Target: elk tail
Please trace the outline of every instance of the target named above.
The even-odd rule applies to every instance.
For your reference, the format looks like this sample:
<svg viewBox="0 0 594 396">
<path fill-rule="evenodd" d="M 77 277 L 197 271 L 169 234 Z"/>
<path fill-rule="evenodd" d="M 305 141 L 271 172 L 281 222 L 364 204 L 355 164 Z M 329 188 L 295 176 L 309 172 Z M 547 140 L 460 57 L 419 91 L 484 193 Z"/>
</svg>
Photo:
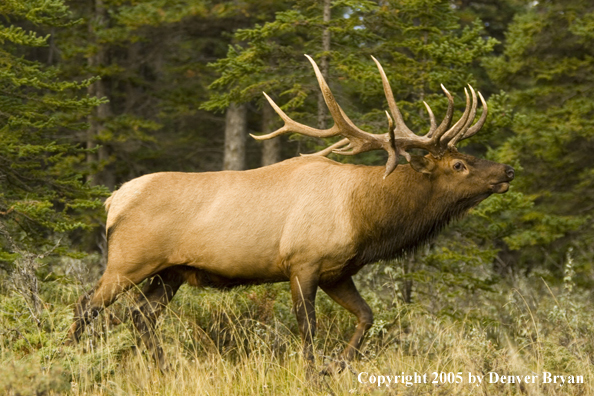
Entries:
<svg viewBox="0 0 594 396">
<path fill-rule="evenodd" d="M 112 200 L 115 196 L 117 192 L 117 190 L 113 192 L 110 197 L 107 198 L 104 204 L 107 213 L 108 212 L 109 212 L 110 207 Z"/>
</svg>

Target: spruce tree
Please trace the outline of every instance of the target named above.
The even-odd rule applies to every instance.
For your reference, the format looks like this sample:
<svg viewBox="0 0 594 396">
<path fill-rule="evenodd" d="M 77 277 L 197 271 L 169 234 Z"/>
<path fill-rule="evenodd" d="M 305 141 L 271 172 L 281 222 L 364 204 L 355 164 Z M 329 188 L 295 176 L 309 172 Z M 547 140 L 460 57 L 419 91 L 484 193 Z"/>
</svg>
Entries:
<svg viewBox="0 0 594 396">
<path fill-rule="evenodd" d="M 223 162 L 222 152 L 225 121 L 224 116 L 201 110 L 200 106 L 208 97 L 207 87 L 217 76 L 206 64 L 224 56 L 232 34 L 237 28 L 245 28 L 257 21 L 270 19 L 273 11 L 283 6 L 284 2 L 269 0 L 262 1 L 250 0 L 239 2 L 213 2 L 202 0 L 153 0 L 138 2 L 124 2 L 113 0 L 102 0 L 90 2 L 68 1 L 73 13 L 83 21 L 68 31 L 59 31 L 61 63 L 67 76 L 74 76 L 81 73 L 87 76 L 101 76 L 101 81 L 93 85 L 92 89 L 103 92 L 109 100 L 108 111 L 95 111 L 90 118 L 89 136 L 81 136 L 81 143 L 100 148 L 96 154 L 89 155 L 89 160 L 98 182 L 113 180 L 113 187 L 142 174 L 165 170 L 176 171 L 197 171 L 220 170 Z"/>
<path fill-rule="evenodd" d="M 495 83 L 508 92 L 508 106 L 515 110 L 506 128 L 509 138 L 498 154 L 499 158 L 517 163 L 520 171 L 515 186 L 531 197 L 533 204 L 516 219 L 517 230 L 507 239 L 509 246 L 515 250 L 516 265 L 528 271 L 535 268 L 552 270 L 553 278 L 559 280 L 568 251 L 572 250 L 579 270 L 590 270 L 594 252 L 592 248 L 594 235 L 593 208 L 594 164 L 591 153 L 594 146 L 594 93 L 591 88 L 594 74 L 594 5 L 582 1 L 552 2 L 546 1 L 533 4 L 515 18 L 508 30 L 503 55 L 486 62 Z M 585 282 L 588 277 L 578 277 Z"/>
<path fill-rule="evenodd" d="M 62 0 L 27 0 L 23 1 L 4 1 L 0 5 L 0 233 L 3 237 L 0 259 L 5 262 L 4 268 L 9 268 L 14 259 L 26 253 L 39 254 L 50 249 L 65 235 L 97 224 L 101 217 L 95 209 L 101 206 L 102 189 L 90 187 L 85 181 L 84 148 L 71 143 L 72 137 L 85 129 L 84 118 L 102 100 L 86 96 L 83 91 L 94 81 L 90 78 L 68 81 L 59 78 L 60 69 L 43 63 L 51 60 L 48 30 L 68 28 L 75 24 Z M 68 248 L 68 238 L 63 238 L 58 250 Z"/>
<path fill-rule="evenodd" d="M 239 29 L 234 36 L 234 41 L 239 44 L 230 46 L 226 58 L 222 58 L 213 63 L 213 68 L 219 72 L 220 76 L 210 87 L 212 91 L 210 98 L 202 107 L 208 110 L 223 110 L 233 103 L 255 102 L 260 106 L 269 106 L 265 101 L 261 91 L 265 91 L 274 98 L 289 115 L 297 117 L 311 125 L 321 125 L 332 120 L 325 120 L 325 112 L 320 110 L 319 102 L 324 110 L 325 105 L 319 96 L 318 84 L 304 54 L 309 54 L 321 65 L 323 74 L 331 76 L 330 81 L 334 82 L 341 76 L 334 66 L 347 62 L 349 57 L 357 57 L 356 43 L 362 43 L 361 36 L 367 33 L 363 30 L 357 30 L 362 15 L 377 6 L 372 2 L 360 2 L 348 1 L 335 4 L 331 7 L 331 17 L 324 13 L 324 2 L 315 2 L 308 0 L 294 2 L 289 8 L 276 12 L 274 20 L 248 29 Z M 306 144 L 320 144 L 321 142 L 306 141 Z M 327 60 L 329 67 L 323 66 Z M 270 129 L 265 124 L 263 129 Z M 278 123 L 273 119 L 272 124 Z"/>
</svg>

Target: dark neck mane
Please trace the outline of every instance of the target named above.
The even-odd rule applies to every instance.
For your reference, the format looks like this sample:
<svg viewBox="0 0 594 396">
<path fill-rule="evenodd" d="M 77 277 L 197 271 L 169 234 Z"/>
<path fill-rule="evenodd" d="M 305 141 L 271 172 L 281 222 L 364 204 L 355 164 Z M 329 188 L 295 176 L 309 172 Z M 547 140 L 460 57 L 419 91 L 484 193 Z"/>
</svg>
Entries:
<svg viewBox="0 0 594 396">
<path fill-rule="evenodd" d="M 357 240 L 357 253 L 351 262 L 358 266 L 377 261 L 397 258 L 426 244 L 438 235 L 440 231 L 452 221 L 462 216 L 485 197 L 462 197 L 454 191 L 439 191 L 437 185 L 430 180 L 428 176 L 414 171 L 408 166 L 401 166 L 386 180 L 374 177 L 375 182 L 368 183 L 354 192 L 353 209 L 353 218 L 358 231 Z"/>
</svg>

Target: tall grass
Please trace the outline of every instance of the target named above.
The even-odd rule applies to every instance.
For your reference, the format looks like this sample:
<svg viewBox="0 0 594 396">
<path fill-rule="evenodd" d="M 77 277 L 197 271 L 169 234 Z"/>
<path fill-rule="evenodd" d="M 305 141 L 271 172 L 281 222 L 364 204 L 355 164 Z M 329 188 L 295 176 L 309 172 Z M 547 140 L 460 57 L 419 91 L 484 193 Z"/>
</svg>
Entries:
<svg viewBox="0 0 594 396">
<path fill-rule="evenodd" d="M 367 277 L 363 274 L 359 279 L 376 279 L 381 285 L 365 283 L 360 289 L 376 314 L 376 323 L 370 332 L 359 359 L 340 375 L 308 381 L 300 354 L 301 343 L 291 306 L 287 284 L 240 288 L 226 292 L 193 289 L 184 285 L 160 321 L 159 335 L 171 367 L 165 374 L 158 371 L 142 346 L 137 347 L 134 331 L 125 314 L 135 295 L 134 290 L 96 320 L 76 347 L 63 347 L 62 343 L 72 318 L 72 304 L 88 285 L 75 282 L 76 277 L 54 276 L 41 283 L 41 299 L 45 307 L 39 323 L 31 318 L 27 300 L 16 293 L 0 293 L 0 395 L 191 395 L 368 394 L 579 395 L 594 395 L 592 376 L 594 313 L 588 293 L 569 287 L 570 279 L 553 289 L 537 275 L 497 286 L 493 292 L 434 293 L 430 284 L 418 284 L 413 304 L 403 304 L 391 280 L 376 275 Z M 336 358 L 353 332 L 354 318 L 320 292 L 317 302 L 318 328 L 316 351 L 318 368 Z M 403 375 L 425 375 L 429 383 L 378 385 L 377 377 Z M 539 375 L 538 383 L 488 383 L 488 372 L 514 376 Z M 542 384 L 544 370 L 556 375 L 583 376 L 584 384 Z M 468 383 L 469 374 L 486 376 L 479 385 Z M 455 383 L 455 374 L 460 372 L 463 382 Z M 369 266 L 368 274 L 382 267 Z M 438 383 L 431 383 L 436 373 Z"/>
</svg>

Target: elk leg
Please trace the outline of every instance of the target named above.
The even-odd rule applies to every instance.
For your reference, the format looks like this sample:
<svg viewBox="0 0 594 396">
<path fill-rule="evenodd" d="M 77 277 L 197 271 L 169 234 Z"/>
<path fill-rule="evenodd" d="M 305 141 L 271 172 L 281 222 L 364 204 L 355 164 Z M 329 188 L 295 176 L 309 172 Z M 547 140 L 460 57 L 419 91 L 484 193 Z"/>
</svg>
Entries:
<svg viewBox="0 0 594 396">
<path fill-rule="evenodd" d="M 145 279 L 136 279 L 133 277 L 127 277 L 112 273 L 108 268 L 94 289 L 80 297 L 74 309 L 75 313 L 74 321 L 70 327 L 68 333 L 68 338 L 64 345 L 71 345 L 78 342 L 86 326 L 105 308 L 112 304 L 120 294 L 128 289 L 132 286 L 141 282 Z"/>
<path fill-rule="evenodd" d="M 158 366 L 163 371 L 167 370 L 162 348 L 155 334 L 156 323 L 158 318 L 185 280 L 183 276 L 173 269 L 166 269 L 147 281 L 137 299 L 137 305 L 132 311 L 133 324 L 138 332 L 139 338 L 150 352 Z"/>
<path fill-rule="evenodd" d="M 370 307 L 360 295 L 353 282 L 352 277 L 348 277 L 330 285 L 324 285 L 320 287 L 336 302 L 351 313 L 355 315 L 357 319 L 357 325 L 355 331 L 348 344 L 341 356 L 341 361 L 330 364 L 321 372 L 327 375 L 341 372 L 346 366 L 346 362 L 353 359 L 361 344 L 366 331 L 373 325 L 373 314 Z"/>
<path fill-rule="evenodd" d="M 292 275 L 290 279 L 290 284 L 293 306 L 296 316 L 303 344 L 303 356 L 308 365 L 308 373 L 313 370 L 315 364 L 313 349 L 313 341 L 316 329 L 315 300 L 318 284 L 317 277 L 309 275 L 302 276 L 300 275 Z"/>
</svg>

